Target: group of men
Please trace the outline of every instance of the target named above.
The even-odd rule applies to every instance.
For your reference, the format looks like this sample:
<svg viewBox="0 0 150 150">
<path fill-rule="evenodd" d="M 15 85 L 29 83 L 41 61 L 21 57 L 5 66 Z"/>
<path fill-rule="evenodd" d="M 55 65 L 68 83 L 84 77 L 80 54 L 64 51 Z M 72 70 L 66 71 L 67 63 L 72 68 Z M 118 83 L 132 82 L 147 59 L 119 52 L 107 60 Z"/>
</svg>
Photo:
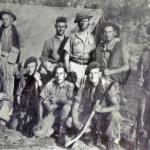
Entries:
<svg viewBox="0 0 150 150">
<path fill-rule="evenodd" d="M 38 59 L 32 56 L 26 59 L 23 69 L 20 69 L 21 55 L 19 35 L 16 28 L 12 23 L 18 18 L 9 10 L 0 11 L 0 18 L 2 22 L 2 25 L 0 29 L 0 48 L 1 52 L 0 69 L 0 82 L 1 86 L 0 97 L 0 124 L 4 126 L 8 124 L 9 127 L 16 129 L 26 136 L 35 136 L 40 138 L 49 137 L 55 134 L 58 144 L 65 145 L 66 142 L 65 135 L 70 135 L 69 128 L 75 135 L 80 132 L 86 123 L 91 113 L 95 110 L 95 115 L 88 126 L 87 132 L 90 132 L 95 144 L 101 144 L 101 138 L 106 136 L 106 146 L 107 150 L 110 150 L 114 148 L 116 141 L 120 141 L 120 125 L 121 119 L 120 108 L 120 104 L 123 98 L 122 91 L 122 85 L 125 79 L 124 77 L 129 68 L 128 60 L 124 59 L 124 52 L 122 48 L 122 43 L 120 37 L 120 28 L 116 24 L 105 22 L 101 27 L 103 39 L 97 43 L 95 41 L 94 35 L 92 35 L 89 29 L 91 16 L 84 13 L 78 13 L 75 18 L 74 23 L 76 23 L 78 27 L 78 31 L 70 36 L 66 36 L 65 32 L 67 28 L 67 18 L 63 17 L 57 17 L 55 24 L 56 34 L 45 42 L 40 60 L 42 64 L 38 65 Z M 13 124 L 14 115 L 17 119 L 17 123 Z"/>
</svg>

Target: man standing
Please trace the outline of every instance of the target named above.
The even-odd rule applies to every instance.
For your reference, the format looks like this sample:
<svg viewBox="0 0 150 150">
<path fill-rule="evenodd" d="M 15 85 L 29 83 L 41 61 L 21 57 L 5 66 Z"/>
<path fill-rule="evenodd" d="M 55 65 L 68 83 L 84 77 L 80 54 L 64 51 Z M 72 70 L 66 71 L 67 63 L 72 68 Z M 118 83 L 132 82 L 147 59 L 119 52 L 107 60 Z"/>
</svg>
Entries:
<svg viewBox="0 0 150 150">
<path fill-rule="evenodd" d="M 55 66 L 54 71 L 54 80 L 51 81 L 47 83 L 45 87 L 43 89 L 40 95 L 41 97 L 41 101 L 47 109 L 48 110 L 48 114 L 39 124 L 35 130 L 35 135 L 39 137 L 44 137 L 51 136 L 52 132 L 53 134 L 53 130 L 52 128 L 55 122 L 56 123 L 59 125 L 59 130 L 58 143 L 62 145 L 66 144 L 65 143 L 65 138 L 64 138 L 66 131 L 66 121 L 70 113 L 72 105 L 73 95 L 74 85 L 66 80 L 67 74 L 65 67 L 61 64 L 59 64 Z"/>
<path fill-rule="evenodd" d="M 55 26 L 56 32 L 55 36 L 54 36 L 50 39 L 46 40 L 45 44 L 44 45 L 41 57 L 41 61 L 42 65 L 41 72 L 43 74 L 50 73 L 52 72 L 54 67 L 59 63 L 57 62 L 63 62 L 64 53 L 63 48 L 68 38 L 68 37 L 65 36 L 65 32 L 67 27 L 67 19 L 64 17 L 58 17 L 56 20 Z"/>
<path fill-rule="evenodd" d="M 20 38 L 18 32 L 16 28 L 13 24 L 13 20 L 14 21 L 17 19 L 15 15 L 9 10 L 5 10 L 0 12 L 0 20 L 2 21 L 2 25 L 0 28 L 0 39 L 1 61 L 0 65 L 4 73 L 4 77 L 8 80 L 9 94 L 9 95 L 12 101 L 13 100 L 14 84 L 14 77 L 15 67 L 18 62 L 19 64 L 20 58 Z"/>
<path fill-rule="evenodd" d="M 114 146 L 114 141 L 119 135 L 120 137 L 118 130 L 120 130 L 120 121 L 121 117 L 119 111 L 119 102 L 116 96 L 116 92 L 113 84 L 111 80 L 106 79 L 102 78 L 102 74 L 101 72 L 99 63 L 95 62 L 91 62 L 88 66 L 85 73 L 86 73 L 87 77 L 87 82 L 79 88 L 79 90 L 77 96 L 75 97 L 75 101 L 72 112 L 73 122 L 77 130 L 81 130 L 82 128 L 85 124 L 92 111 L 95 111 L 96 113 L 89 127 L 94 134 L 100 137 L 101 135 L 105 135 L 108 139 L 107 144 L 107 150 L 111 150 Z M 101 143 L 96 143 L 99 144 Z"/>
<path fill-rule="evenodd" d="M 105 39 L 103 43 L 101 44 L 100 42 L 100 44 L 96 50 L 96 60 L 101 63 L 100 64 L 102 68 L 104 71 L 104 75 L 109 76 L 114 80 L 118 82 L 123 82 L 122 78 L 122 74 L 123 72 L 128 71 L 129 67 L 128 58 L 127 59 L 128 54 L 127 50 L 123 52 L 121 40 L 119 36 L 120 36 L 120 30 L 118 26 L 112 23 L 105 23 L 103 26 L 103 33 L 105 37 Z"/>
<path fill-rule="evenodd" d="M 148 24 L 145 29 L 146 29 L 146 33 L 148 40 L 148 42 L 146 46 L 144 47 L 143 52 L 140 58 L 137 70 L 138 72 L 139 81 L 139 85 L 142 87 L 143 91 L 143 96 L 141 100 L 139 102 L 140 107 L 139 113 L 139 117 L 138 115 L 140 122 L 140 128 L 146 130 L 147 134 L 147 138 L 146 145 L 144 148 L 146 150 L 146 149 L 150 149 L 150 122 L 149 118 L 150 110 L 150 24 Z"/>
<path fill-rule="evenodd" d="M 91 57 L 92 53 L 96 46 L 95 45 L 95 41 L 93 36 L 89 31 L 90 19 L 92 16 L 82 13 L 78 13 L 76 16 L 74 23 L 78 23 L 77 24 L 79 28 L 79 31 L 74 34 L 68 39 L 66 44 L 64 48 L 65 52 L 65 56 L 64 61 L 68 72 L 76 72 L 77 76 L 77 87 L 79 87 L 81 83 L 81 79 L 85 78 L 84 77 L 85 70 L 90 60 L 91 62 Z"/>
<path fill-rule="evenodd" d="M 39 74 L 36 72 L 37 66 L 37 59 L 34 57 L 29 57 L 25 62 L 24 67 L 26 72 L 22 78 L 19 84 L 19 86 L 17 92 L 17 101 L 19 105 L 20 103 L 20 117 L 18 126 L 18 130 L 22 131 L 24 133 L 28 136 L 32 136 L 32 132 L 33 128 L 42 117 L 42 116 L 39 115 L 39 109 L 41 109 L 40 103 L 39 100 L 40 87 L 42 86 L 42 82 L 41 82 Z"/>
</svg>

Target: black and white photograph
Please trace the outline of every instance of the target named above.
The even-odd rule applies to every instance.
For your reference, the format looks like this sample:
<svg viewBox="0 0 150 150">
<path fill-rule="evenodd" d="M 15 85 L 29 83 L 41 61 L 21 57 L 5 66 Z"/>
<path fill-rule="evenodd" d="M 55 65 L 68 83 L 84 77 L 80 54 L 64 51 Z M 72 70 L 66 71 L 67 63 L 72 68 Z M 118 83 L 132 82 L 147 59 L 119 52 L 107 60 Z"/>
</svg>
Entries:
<svg viewBox="0 0 150 150">
<path fill-rule="evenodd" d="M 0 149 L 3 150 L 150 150 L 150 0 L 0 0 Z"/>
</svg>

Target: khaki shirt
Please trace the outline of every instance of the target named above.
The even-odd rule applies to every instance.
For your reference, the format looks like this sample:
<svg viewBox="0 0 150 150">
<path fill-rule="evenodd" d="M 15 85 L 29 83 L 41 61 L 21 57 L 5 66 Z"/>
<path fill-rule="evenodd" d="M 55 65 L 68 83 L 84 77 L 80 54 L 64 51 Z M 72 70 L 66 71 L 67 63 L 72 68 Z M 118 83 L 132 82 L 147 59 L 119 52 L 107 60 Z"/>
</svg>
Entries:
<svg viewBox="0 0 150 150">
<path fill-rule="evenodd" d="M 58 38 L 60 37 L 56 35 L 50 39 L 46 40 L 44 45 L 41 58 L 43 61 L 48 60 L 51 62 L 58 62 L 62 56 L 63 55 L 61 51 L 60 46 L 62 42 L 66 37 L 65 38 L 65 35 L 63 39 Z"/>
<path fill-rule="evenodd" d="M 85 63 L 87 63 L 89 61 L 91 52 L 96 48 L 96 46 L 94 38 L 92 34 L 87 31 L 83 34 L 82 34 L 78 32 L 71 36 L 68 40 L 64 48 L 65 51 L 70 55 L 70 59 L 74 61 Z"/>
<path fill-rule="evenodd" d="M 45 101 L 49 96 L 56 98 L 54 99 L 57 99 L 57 103 L 59 101 L 60 103 L 65 100 L 67 103 L 67 101 L 71 101 L 73 99 L 73 95 L 74 85 L 71 83 L 67 81 L 65 81 L 63 85 L 61 87 L 57 84 L 55 80 L 53 81 L 51 81 L 46 84 L 46 85 L 43 89 L 40 95 Z"/>
<path fill-rule="evenodd" d="M 11 28 L 5 28 L 2 34 L 1 40 L 2 44 L 1 47 L 2 45 L 2 51 L 8 52 L 9 53 L 11 49 L 12 45 L 12 33 Z"/>
</svg>

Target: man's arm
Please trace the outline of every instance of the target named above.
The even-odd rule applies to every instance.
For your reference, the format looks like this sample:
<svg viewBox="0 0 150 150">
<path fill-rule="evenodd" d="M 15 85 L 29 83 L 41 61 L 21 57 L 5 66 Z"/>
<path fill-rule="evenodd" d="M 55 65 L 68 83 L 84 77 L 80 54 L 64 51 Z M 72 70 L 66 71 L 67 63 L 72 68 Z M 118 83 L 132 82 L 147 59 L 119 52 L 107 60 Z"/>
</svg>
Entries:
<svg viewBox="0 0 150 150">
<path fill-rule="evenodd" d="M 66 43 L 64 47 L 65 54 L 64 57 L 64 64 L 68 72 L 69 72 L 69 62 L 71 50 L 71 44 L 72 46 L 71 41 L 72 41 L 71 38 L 69 38 Z"/>
<path fill-rule="evenodd" d="M 129 53 L 127 49 L 123 49 L 121 44 L 119 42 L 116 47 L 117 48 L 116 53 L 120 54 L 118 55 L 117 56 L 115 59 L 121 61 L 118 63 L 122 66 L 118 67 L 114 68 L 116 69 L 107 69 L 103 72 L 105 72 L 105 75 L 110 75 L 119 73 L 123 72 L 128 71 L 130 67 L 129 64 Z"/>
<path fill-rule="evenodd" d="M 69 72 L 69 61 L 70 57 L 68 53 L 66 51 L 65 53 L 64 60 L 64 64 L 68 72 Z"/>
<path fill-rule="evenodd" d="M 42 103 L 44 100 L 44 99 L 40 97 L 39 104 L 39 108 L 38 113 L 39 111 L 38 116 L 39 114 L 38 119 L 40 121 L 41 121 L 43 116 L 43 107 Z"/>
<path fill-rule="evenodd" d="M 108 93 L 108 98 L 111 104 L 111 105 L 107 107 L 103 106 L 103 104 L 99 105 L 96 105 L 94 109 L 95 109 L 96 112 L 105 113 L 107 113 L 115 111 L 119 111 L 120 109 L 119 100 L 117 98 L 116 94 L 116 90 L 114 86 L 112 84 L 112 86 Z"/>
</svg>

